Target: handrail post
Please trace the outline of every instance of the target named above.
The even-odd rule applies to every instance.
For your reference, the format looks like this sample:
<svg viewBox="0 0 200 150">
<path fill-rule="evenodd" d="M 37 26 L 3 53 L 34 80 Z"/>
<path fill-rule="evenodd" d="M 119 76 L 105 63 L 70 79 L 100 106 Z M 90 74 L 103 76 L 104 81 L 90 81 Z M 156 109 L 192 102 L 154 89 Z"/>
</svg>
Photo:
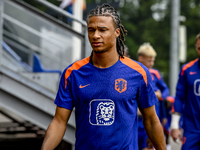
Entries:
<svg viewBox="0 0 200 150">
<path fill-rule="evenodd" d="M 179 28 L 180 20 L 179 22 L 180 12 L 180 0 L 172 0 L 171 3 L 172 8 L 171 17 L 171 32 L 170 51 L 170 91 L 171 95 L 175 95 L 176 86 L 177 80 L 178 82 L 179 65 L 178 53 L 179 47 L 179 36 L 178 38 L 179 32 Z"/>
<path fill-rule="evenodd" d="M 2 0 L 0 0 L 0 46 L 1 44 L 0 49 L 0 68 L 1 66 L 1 65 L 3 57 L 2 54 L 3 56 L 2 43 L 1 45 L 3 38 L 3 18 L 4 6 L 3 8 L 4 4 L 4 1 Z"/>
</svg>

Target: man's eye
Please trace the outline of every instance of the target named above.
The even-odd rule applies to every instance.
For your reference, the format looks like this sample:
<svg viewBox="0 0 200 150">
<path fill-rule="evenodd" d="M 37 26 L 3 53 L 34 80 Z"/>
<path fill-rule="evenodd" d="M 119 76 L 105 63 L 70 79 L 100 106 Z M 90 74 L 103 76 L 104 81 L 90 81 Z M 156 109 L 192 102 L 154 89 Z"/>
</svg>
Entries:
<svg viewBox="0 0 200 150">
<path fill-rule="evenodd" d="M 89 32 L 90 30 L 90 32 L 95 30 L 93 29 L 88 29 Z"/>
</svg>

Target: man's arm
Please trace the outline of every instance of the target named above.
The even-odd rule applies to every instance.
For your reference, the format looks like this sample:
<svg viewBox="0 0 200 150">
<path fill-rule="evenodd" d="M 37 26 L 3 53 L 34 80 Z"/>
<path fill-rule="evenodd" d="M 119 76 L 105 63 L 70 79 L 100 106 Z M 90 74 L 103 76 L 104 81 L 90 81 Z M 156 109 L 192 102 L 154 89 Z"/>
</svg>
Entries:
<svg viewBox="0 0 200 150">
<path fill-rule="evenodd" d="M 166 98 L 169 94 L 170 93 L 169 89 L 167 85 L 160 74 L 160 73 L 159 71 L 159 76 L 158 80 L 157 85 L 161 92 L 162 99 L 166 99 Z"/>
<path fill-rule="evenodd" d="M 71 114 L 71 110 L 66 109 L 64 108 L 58 107 L 57 106 L 55 115 L 46 132 L 46 133 L 42 146 L 42 150 L 52 150 L 56 148 L 61 141 L 64 135 L 66 128 L 67 123 Z"/>
<path fill-rule="evenodd" d="M 143 123 L 147 134 L 149 138 L 154 146 L 156 150 L 166 150 L 166 146 L 164 136 L 162 127 L 155 111 L 155 107 L 154 105 L 152 106 L 147 108 L 141 109 L 141 112 L 143 116 Z"/>
<path fill-rule="evenodd" d="M 181 115 L 180 113 L 174 112 L 172 115 L 171 126 L 170 124 L 171 131 L 171 135 L 173 139 L 175 142 L 179 139 L 181 140 L 182 136 L 181 131 L 179 129 L 179 123 Z"/>
<path fill-rule="evenodd" d="M 179 138 L 180 140 L 182 136 L 180 131 L 179 128 L 179 122 L 181 115 L 184 110 L 183 111 L 185 100 L 187 97 L 187 89 L 186 91 L 187 82 L 186 77 L 187 77 L 183 69 L 183 65 L 180 71 L 179 76 L 179 77 L 176 88 L 176 95 L 175 100 L 173 106 L 174 106 L 174 110 L 171 112 L 173 112 L 172 117 L 170 128 L 171 130 L 171 135 L 174 141 L 175 141 Z"/>
<path fill-rule="evenodd" d="M 162 100 L 162 94 L 160 90 L 159 89 L 156 91 L 155 92 L 156 97 L 160 100 Z"/>
<path fill-rule="evenodd" d="M 139 116 L 143 116 L 142 115 L 140 111 L 138 107 L 137 112 L 138 117 Z"/>
</svg>

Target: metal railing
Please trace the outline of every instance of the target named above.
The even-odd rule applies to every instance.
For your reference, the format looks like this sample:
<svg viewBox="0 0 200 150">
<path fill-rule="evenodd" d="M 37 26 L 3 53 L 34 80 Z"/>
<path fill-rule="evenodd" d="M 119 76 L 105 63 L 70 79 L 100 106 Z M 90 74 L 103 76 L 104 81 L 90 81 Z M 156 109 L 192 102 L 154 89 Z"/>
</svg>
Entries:
<svg viewBox="0 0 200 150">
<path fill-rule="evenodd" d="M 39 3 L 67 17 L 80 24 L 82 28 L 80 32 L 75 30 L 72 26 L 70 26 L 38 9 L 28 4 L 21 0 L 0 0 L 0 41 L 3 41 L 4 47 L 0 46 L 0 106 L 10 111 L 19 115 L 25 119 L 36 124 L 44 129 L 46 129 L 53 116 L 56 107 L 53 103 L 57 90 L 60 78 L 60 74 L 54 73 L 37 73 L 30 70 L 25 67 L 26 65 L 32 69 L 34 64 L 33 58 L 34 52 L 38 55 L 44 68 L 49 69 L 58 69 L 62 71 L 70 64 L 74 61 L 73 57 L 74 51 L 74 39 L 79 40 L 81 53 L 76 59 L 80 59 L 90 54 L 90 47 L 88 42 L 85 22 L 76 18 L 72 15 L 48 2 L 44 0 L 38 0 Z M 67 133 L 64 137 L 65 140 L 74 146 L 75 142 L 75 123 L 74 110 L 68 124 Z M 12 51 L 14 55 L 11 55 Z"/>
<path fill-rule="evenodd" d="M 33 67 L 33 54 L 36 53 L 38 54 L 42 64 L 44 68 L 51 69 L 58 69 L 62 71 L 64 70 L 66 66 L 79 59 L 86 57 L 90 52 L 90 46 L 87 37 L 86 22 L 82 20 L 77 19 L 72 15 L 56 6 L 45 0 L 37 0 L 38 3 L 64 16 L 69 17 L 73 21 L 78 23 L 82 26 L 81 32 L 76 30 L 71 26 L 30 5 L 25 2 L 21 0 L 0 0 L 1 8 L 1 12 L 0 14 L 1 20 L 0 24 L 2 29 L 0 35 L 5 42 L 21 57 L 23 62 L 27 63 L 31 67 Z M 0 66 L 7 67 L 12 70 L 19 74 L 23 74 L 26 70 L 22 67 L 14 64 L 17 62 L 8 65 L 7 57 L 5 57 L 6 53 L 1 47 L 0 52 Z M 76 53 L 76 48 L 73 47 L 77 45 L 78 42 L 80 45 L 80 49 L 77 51 L 81 52 L 80 55 Z M 43 82 L 41 86 L 46 86 Z M 74 55 L 79 55 L 75 57 Z"/>
</svg>

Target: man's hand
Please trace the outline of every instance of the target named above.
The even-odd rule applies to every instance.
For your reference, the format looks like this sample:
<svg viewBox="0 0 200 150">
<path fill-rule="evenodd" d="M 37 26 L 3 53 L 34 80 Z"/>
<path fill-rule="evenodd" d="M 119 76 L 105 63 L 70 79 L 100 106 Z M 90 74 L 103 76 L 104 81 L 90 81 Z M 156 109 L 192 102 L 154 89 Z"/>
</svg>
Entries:
<svg viewBox="0 0 200 150">
<path fill-rule="evenodd" d="M 176 142 L 178 138 L 179 139 L 181 140 L 182 136 L 181 131 L 178 129 L 172 129 L 171 131 L 171 135 L 174 141 Z"/>
<path fill-rule="evenodd" d="M 162 94 L 160 90 L 158 90 L 156 91 L 155 92 L 156 97 L 160 100 L 161 98 L 162 100 Z"/>
<path fill-rule="evenodd" d="M 163 118 L 162 121 L 162 125 L 165 126 L 167 124 L 168 120 L 167 118 Z"/>
<path fill-rule="evenodd" d="M 179 113 L 175 112 L 172 114 L 171 125 L 170 124 L 171 131 L 171 135 L 174 141 L 175 141 L 176 143 L 179 138 L 181 141 L 182 134 L 181 136 L 181 131 L 179 129 L 179 125 L 180 117 L 181 117 Z"/>
<path fill-rule="evenodd" d="M 154 147 L 149 138 L 147 138 L 147 149 L 149 150 L 153 150 Z"/>
<path fill-rule="evenodd" d="M 139 116 L 143 116 L 142 115 L 140 111 L 138 107 L 137 112 L 138 117 Z"/>
</svg>

